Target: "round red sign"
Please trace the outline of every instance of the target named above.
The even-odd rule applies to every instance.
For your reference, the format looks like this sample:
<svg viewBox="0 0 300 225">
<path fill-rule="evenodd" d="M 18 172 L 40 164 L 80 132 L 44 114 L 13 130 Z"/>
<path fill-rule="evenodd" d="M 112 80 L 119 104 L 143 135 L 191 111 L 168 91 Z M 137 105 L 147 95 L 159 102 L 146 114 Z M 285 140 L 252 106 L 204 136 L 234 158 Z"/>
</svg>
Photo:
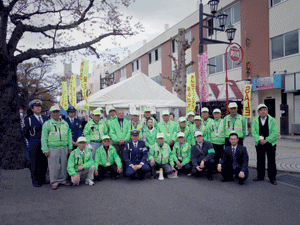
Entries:
<svg viewBox="0 0 300 225">
<path fill-rule="evenodd" d="M 235 46 L 231 46 L 229 50 L 229 57 L 230 57 L 232 61 L 236 62 L 240 62 L 242 59 L 242 52 L 241 48 L 238 48 L 240 47 L 233 45 Z"/>
</svg>

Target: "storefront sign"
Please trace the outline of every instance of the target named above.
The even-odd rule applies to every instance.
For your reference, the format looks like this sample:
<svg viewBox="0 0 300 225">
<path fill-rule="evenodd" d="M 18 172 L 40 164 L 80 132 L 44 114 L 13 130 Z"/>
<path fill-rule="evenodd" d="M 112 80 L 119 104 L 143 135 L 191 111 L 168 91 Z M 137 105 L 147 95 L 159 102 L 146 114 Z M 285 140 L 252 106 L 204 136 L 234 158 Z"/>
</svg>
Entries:
<svg viewBox="0 0 300 225">
<path fill-rule="evenodd" d="M 251 91 L 252 85 L 245 85 L 244 97 L 244 101 L 243 116 L 246 118 L 250 118 L 252 117 L 251 102 Z"/>
<path fill-rule="evenodd" d="M 276 89 L 280 89 L 281 87 L 281 75 L 273 75 L 275 76 L 265 77 L 261 78 L 253 79 L 253 91 L 264 90 Z"/>
<path fill-rule="evenodd" d="M 240 62 L 242 59 L 242 51 L 240 47 L 236 45 L 232 45 L 232 47 L 231 45 L 228 53 L 230 58 L 233 62 L 240 63 Z"/>
</svg>

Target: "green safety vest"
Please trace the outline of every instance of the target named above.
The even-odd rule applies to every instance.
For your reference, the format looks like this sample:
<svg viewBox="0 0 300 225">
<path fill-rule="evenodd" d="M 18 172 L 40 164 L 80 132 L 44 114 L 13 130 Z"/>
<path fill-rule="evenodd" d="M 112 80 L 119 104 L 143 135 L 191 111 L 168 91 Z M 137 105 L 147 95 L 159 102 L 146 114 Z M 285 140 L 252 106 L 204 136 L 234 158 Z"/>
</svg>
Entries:
<svg viewBox="0 0 300 225">
<path fill-rule="evenodd" d="M 139 139 L 142 139 L 143 137 L 143 127 L 144 127 L 142 123 L 141 124 L 139 120 L 136 126 L 135 126 L 133 122 L 134 121 L 130 121 L 130 130 L 136 129 L 140 130 L 139 137 Z"/>
<path fill-rule="evenodd" d="M 113 165 L 115 162 L 118 168 L 122 168 L 122 163 L 120 158 L 115 148 L 111 145 L 109 146 L 108 155 L 107 155 L 105 150 L 102 145 L 96 150 L 94 163 L 95 167 L 95 170 L 98 170 L 99 165 L 103 167 L 107 167 Z"/>
<path fill-rule="evenodd" d="M 158 133 L 164 133 L 164 143 L 170 144 L 169 143 L 172 139 L 175 142 L 176 139 L 174 139 L 174 133 L 176 133 L 177 123 L 170 120 L 169 120 L 167 124 L 163 121 L 159 122 L 158 125 Z"/>
<path fill-rule="evenodd" d="M 213 120 L 210 122 L 210 126 L 207 129 L 207 136 L 209 136 L 210 142 L 214 144 L 221 145 L 225 144 L 224 127 L 224 120 L 222 119 L 217 120 Z"/>
<path fill-rule="evenodd" d="M 125 140 L 123 141 L 128 142 L 130 139 L 130 124 L 128 120 L 124 118 L 123 121 L 123 125 L 121 130 L 121 128 L 118 119 L 113 120 L 110 125 L 110 131 L 109 136 L 110 136 L 113 143 L 114 144 L 118 144 L 119 139 L 120 140 Z"/>
<path fill-rule="evenodd" d="M 146 126 L 147 128 L 147 126 L 146 122 L 147 120 L 144 116 L 141 121 L 145 128 Z M 154 117 L 150 117 L 153 121 L 153 126 L 156 127 L 157 127 L 157 122 L 155 118 Z"/>
<path fill-rule="evenodd" d="M 52 142 L 67 141 L 68 139 L 68 131 L 69 127 L 67 123 L 63 120 L 62 119 L 60 123 L 53 122 L 51 119 L 49 123 L 50 127 L 50 131 L 48 135 L 48 142 Z"/>
<path fill-rule="evenodd" d="M 76 172 L 79 172 L 78 168 L 81 164 L 83 167 L 83 169 L 89 169 L 93 164 L 94 166 L 94 159 L 93 161 L 91 150 L 87 148 L 84 149 L 83 156 L 82 154 L 78 147 L 73 151 L 72 151 L 69 157 L 68 161 L 67 170 L 70 176 L 72 176 L 76 175 Z"/>
<path fill-rule="evenodd" d="M 188 126 L 186 125 L 185 129 L 183 130 L 185 131 L 182 131 L 181 127 L 179 126 L 181 125 L 178 125 L 176 131 L 174 135 L 174 139 L 177 140 L 177 134 L 180 132 L 182 132 L 184 133 L 186 140 L 185 138 L 186 142 L 187 142 L 191 145 L 193 144 L 195 140 L 194 139 L 192 129 Z"/>
<path fill-rule="evenodd" d="M 180 146 L 179 142 L 176 142 L 173 147 L 172 154 L 174 162 L 174 163 L 179 160 L 180 160 L 182 165 L 184 166 L 185 165 L 191 161 L 191 146 L 190 144 L 186 142 L 182 145 Z"/>
<path fill-rule="evenodd" d="M 237 114 L 234 120 L 231 116 L 232 115 L 227 115 L 224 119 L 224 123 L 225 137 L 228 139 L 231 131 L 235 131 L 237 134 L 239 138 L 243 138 L 243 140 L 246 136 L 246 121 L 245 117 L 244 117 L 239 114 Z"/>
<path fill-rule="evenodd" d="M 91 141 L 101 141 L 103 136 L 106 134 L 107 134 L 107 128 L 104 120 L 103 119 L 99 120 L 100 121 L 96 124 L 91 118 L 91 121 L 90 119 L 86 125 L 85 124 L 84 132 L 83 132 L 85 137 L 86 137 L 88 145 Z"/>
<path fill-rule="evenodd" d="M 158 132 L 157 128 L 154 127 L 152 133 L 150 131 L 148 128 L 149 127 L 145 127 L 144 131 L 143 132 L 146 137 L 146 146 L 148 147 L 152 146 L 151 147 L 156 143 L 157 132 Z"/>
<path fill-rule="evenodd" d="M 162 147 L 159 146 L 158 143 L 155 143 L 154 146 L 151 147 L 148 156 L 148 160 L 154 159 L 156 163 L 160 165 L 164 164 L 168 164 L 168 163 L 172 166 L 174 166 L 174 162 L 172 157 L 172 153 L 170 148 L 168 144 L 164 143 Z"/>
</svg>

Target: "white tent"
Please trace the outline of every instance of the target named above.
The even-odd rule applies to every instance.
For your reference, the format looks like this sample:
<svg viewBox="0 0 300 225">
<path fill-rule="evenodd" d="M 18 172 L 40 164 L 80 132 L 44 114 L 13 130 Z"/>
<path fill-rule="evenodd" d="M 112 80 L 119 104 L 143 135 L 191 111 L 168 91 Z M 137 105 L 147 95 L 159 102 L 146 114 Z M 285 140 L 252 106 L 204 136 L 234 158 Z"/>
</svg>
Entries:
<svg viewBox="0 0 300 225">
<path fill-rule="evenodd" d="M 130 78 L 101 90 L 92 95 L 88 98 L 90 107 L 105 107 L 105 105 L 112 105 L 118 108 L 127 108 L 131 105 L 150 106 L 154 106 L 157 108 L 166 108 L 170 107 L 174 108 L 181 107 L 186 107 L 186 103 L 181 100 L 173 94 L 157 83 L 144 74 L 140 73 Z M 84 100 L 77 104 L 78 108 L 81 109 L 86 105 L 85 100 Z"/>
</svg>

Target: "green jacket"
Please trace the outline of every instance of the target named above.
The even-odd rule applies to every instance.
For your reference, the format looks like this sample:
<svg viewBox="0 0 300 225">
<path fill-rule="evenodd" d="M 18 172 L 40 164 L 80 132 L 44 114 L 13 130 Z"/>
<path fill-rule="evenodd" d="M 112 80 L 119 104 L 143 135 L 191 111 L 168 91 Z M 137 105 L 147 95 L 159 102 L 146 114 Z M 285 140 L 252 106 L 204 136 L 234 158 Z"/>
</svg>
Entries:
<svg viewBox="0 0 300 225">
<path fill-rule="evenodd" d="M 174 162 L 174 163 L 179 160 L 182 161 L 181 163 L 183 166 L 190 162 L 191 160 L 191 146 L 190 144 L 186 142 L 182 145 L 180 146 L 179 142 L 176 142 L 173 147 L 172 154 Z"/>
<path fill-rule="evenodd" d="M 128 142 L 130 139 L 130 124 L 128 120 L 124 118 L 123 121 L 123 127 L 122 131 L 118 120 L 119 119 L 114 119 L 110 124 L 110 136 L 112 140 L 113 144 L 118 144 L 118 141 L 121 140 L 125 140 L 125 142 Z"/>
<path fill-rule="evenodd" d="M 164 133 L 164 143 L 170 144 L 169 143 L 172 139 L 175 143 L 176 139 L 174 139 L 174 134 L 176 131 L 177 127 L 177 123 L 173 121 L 169 120 L 167 124 L 163 121 L 159 122 L 158 125 L 158 133 Z"/>
<path fill-rule="evenodd" d="M 147 120 L 144 116 L 141 121 L 145 128 L 147 126 L 146 122 Z M 157 122 L 155 118 L 154 117 L 150 117 L 153 121 L 153 126 L 156 127 L 157 127 Z"/>
<path fill-rule="evenodd" d="M 88 144 L 92 141 L 101 141 L 103 136 L 108 134 L 108 130 L 105 121 L 102 119 L 101 118 L 97 124 L 96 124 L 94 120 L 92 119 L 88 121 L 88 122 L 85 126 L 83 133 L 87 140 L 87 144 Z"/>
<path fill-rule="evenodd" d="M 84 149 L 84 152 L 82 156 L 80 149 L 79 151 L 79 147 L 76 148 L 76 149 L 72 151 L 69 157 L 67 166 L 67 170 L 70 176 L 75 176 L 78 171 L 79 171 L 78 168 L 81 164 L 85 170 L 90 168 L 93 164 L 94 166 L 94 159 L 93 161 L 91 150 L 87 148 Z"/>
<path fill-rule="evenodd" d="M 162 147 L 159 146 L 158 143 L 155 143 L 150 149 L 148 155 L 148 160 L 154 159 L 156 163 L 160 165 L 165 164 L 170 164 L 170 166 L 174 166 L 174 163 L 171 150 L 169 145 L 165 143 L 164 143 Z"/>
<path fill-rule="evenodd" d="M 233 120 L 231 115 L 227 115 L 224 119 L 224 124 L 225 138 L 229 138 L 230 132 L 234 130 L 237 134 L 239 138 L 241 138 L 245 139 L 246 135 L 246 121 L 245 117 L 239 114 L 237 114 L 234 120 Z M 234 128 L 233 130 L 233 126 L 234 124 Z"/>
<path fill-rule="evenodd" d="M 188 120 L 187 120 L 186 124 L 191 127 L 196 123 L 193 123 Z"/>
<path fill-rule="evenodd" d="M 110 132 L 110 125 L 112 121 L 117 119 L 117 116 L 113 117 L 109 117 L 106 121 L 106 125 L 108 130 L 108 135 Z"/>
<path fill-rule="evenodd" d="M 215 120 L 215 119 L 211 121 L 209 125 L 206 129 L 208 138 L 210 142 L 214 144 L 221 145 L 225 144 L 225 140 L 224 125 L 224 121 L 223 119 Z"/>
<path fill-rule="evenodd" d="M 98 170 L 99 165 L 103 167 L 107 167 L 113 165 L 115 162 L 118 168 L 122 168 L 122 164 L 121 159 L 117 153 L 116 149 L 111 144 L 108 152 L 108 157 L 103 147 L 103 145 L 102 145 L 96 150 L 94 163 L 95 167 L 95 170 Z M 109 162 L 109 166 L 105 164 Z"/>
<path fill-rule="evenodd" d="M 149 148 L 153 146 L 156 142 L 157 132 L 158 134 L 158 129 L 154 127 L 153 126 L 152 134 L 148 127 L 145 127 L 143 131 L 144 140 L 146 140 L 145 142 L 147 147 L 149 147 Z"/>
<path fill-rule="evenodd" d="M 268 119 L 269 135 L 269 136 L 264 139 L 273 145 L 271 146 L 274 146 L 275 145 L 277 141 L 278 131 L 278 126 L 275 118 L 271 116 L 269 114 L 267 115 Z M 259 136 L 259 120 L 260 116 L 258 116 L 253 120 L 251 128 L 252 130 L 252 135 L 255 141 L 255 145 L 258 145 L 260 140 Z"/>
<path fill-rule="evenodd" d="M 206 131 L 206 128 L 210 126 L 210 124 L 212 121 L 211 117 L 210 119 L 209 117 L 205 122 L 203 118 L 201 118 L 202 123 L 201 123 L 203 127 L 204 125 L 204 129 L 203 136 L 205 141 L 209 141 L 209 137 Z"/>
<path fill-rule="evenodd" d="M 187 125 L 186 126 L 184 130 L 183 132 L 181 128 L 180 129 L 180 125 L 178 125 L 175 133 L 174 134 L 174 140 L 178 141 L 177 140 L 177 134 L 180 132 L 182 132 L 185 134 L 185 138 L 186 142 L 190 144 L 191 145 L 193 145 L 195 141 L 193 132 L 191 128 Z"/>
<path fill-rule="evenodd" d="M 196 142 L 195 139 L 194 135 L 196 131 L 198 131 L 202 132 L 204 139 L 206 139 L 208 141 L 207 139 L 209 139 L 206 133 L 207 133 L 206 130 L 206 126 L 203 125 L 203 121 L 202 123 L 201 121 L 200 128 L 197 128 L 196 124 L 193 124 L 192 128 L 191 126 L 193 136 L 192 143 L 192 145 Z"/>
<path fill-rule="evenodd" d="M 144 127 L 142 123 L 139 121 L 138 121 L 136 125 L 134 124 L 132 120 L 130 122 L 130 130 L 136 129 L 140 130 L 139 137 L 139 139 L 142 139 L 143 137 L 143 127 Z"/>
<path fill-rule="evenodd" d="M 41 143 L 43 153 L 49 152 L 49 147 L 59 149 L 63 148 L 68 147 L 68 149 L 73 149 L 72 138 L 72 134 L 68 124 L 66 121 L 61 119 L 60 122 L 56 122 L 52 117 L 51 120 L 49 120 L 44 123 L 42 128 Z"/>
</svg>

